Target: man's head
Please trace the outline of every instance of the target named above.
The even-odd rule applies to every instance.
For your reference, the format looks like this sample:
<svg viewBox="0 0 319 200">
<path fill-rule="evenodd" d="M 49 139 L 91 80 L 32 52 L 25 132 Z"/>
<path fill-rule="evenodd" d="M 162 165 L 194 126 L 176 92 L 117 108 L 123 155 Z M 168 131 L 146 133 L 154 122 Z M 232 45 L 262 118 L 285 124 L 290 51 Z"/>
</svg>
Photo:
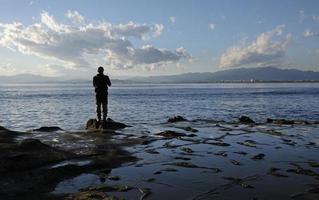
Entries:
<svg viewBox="0 0 319 200">
<path fill-rule="evenodd" d="M 103 74 L 104 70 L 105 69 L 101 66 L 99 66 L 98 69 L 98 73 Z"/>
</svg>

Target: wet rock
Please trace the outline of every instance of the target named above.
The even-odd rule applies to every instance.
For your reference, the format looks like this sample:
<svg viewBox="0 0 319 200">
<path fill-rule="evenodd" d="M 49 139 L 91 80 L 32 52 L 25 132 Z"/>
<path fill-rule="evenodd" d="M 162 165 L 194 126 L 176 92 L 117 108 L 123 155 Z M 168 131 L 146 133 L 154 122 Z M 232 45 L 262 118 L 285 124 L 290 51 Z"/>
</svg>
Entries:
<svg viewBox="0 0 319 200">
<path fill-rule="evenodd" d="M 188 153 L 193 153 L 194 152 L 191 148 L 185 147 L 181 148 L 182 151 Z"/>
<path fill-rule="evenodd" d="M 232 152 L 240 155 L 247 155 L 249 153 L 242 151 L 238 151 L 236 152 Z"/>
<path fill-rule="evenodd" d="M 251 140 L 246 140 L 243 142 L 238 142 L 236 143 L 244 146 L 256 148 L 257 146 L 256 145 L 257 143 L 255 141 Z"/>
<path fill-rule="evenodd" d="M 9 131 L 7 129 L 1 126 L 0 127 L 0 131 Z"/>
<path fill-rule="evenodd" d="M 1 153 L 0 154 L 0 160 L 3 162 L 0 166 L 0 173 L 7 170 L 13 171 L 18 169 L 19 171 L 24 170 L 31 169 L 49 164 L 55 162 L 59 162 L 74 156 L 74 154 L 62 151 L 45 144 L 36 139 L 25 139 L 18 143 L 13 144 L 9 146 L 5 149 L 0 149 Z"/>
<path fill-rule="evenodd" d="M 75 194 L 70 195 L 64 199 L 67 200 L 92 200 L 90 199 L 99 200 L 117 200 L 118 198 L 108 196 L 105 192 L 99 191 L 83 191 Z"/>
<path fill-rule="evenodd" d="M 250 158 L 253 160 L 262 160 L 265 156 L 265 154 L 261 154 L 263 153 L 259 154 L 258 154 Z"/>
<path fill-rule="evenodd" d="M 279 119 L 275 119 L 267 118 L 267 123 L 270 123 L 282 125 L 290 125 L 295 124 L 294 120 Z"/>
<path fill-rule="evenodd" d="M 312 170 L 308 169 L 306 169 L 297 164 L 291 164 L 293 165 L 297 168 L 293 169 L 288 169 L 287 172 L 292 173 L 300 174 L 314 177 L 319 177 L 319 174 Z"/>
<path fill-rule="evenodd" d="M 161 171 L 157 171 L 152 174 L 156 175 L 161 174 L 163 173 Z"/>
<path fill-rule="evenodd" d="M 109 176 L 107 177 L 109 180 L 116 181 L 120 180 L 120 177 L 118 176 Z"/>
<path fill-rule="evenodd" d="M 49 126 L 51 127 L 43 126 L 45 127 L 41 127 L 37 129 L 33 129 L 33 131 L 42 132 L 53 132 L 58 131 L 62 131 L 64 130 L 59 127 L 55 126 Z"/>
<path fill-rule="evenodd" d="M 256 122 L 254 121 L 250 118 L 247 116 L 242 116 L 239 118 L 239 122 L 241 123 L 248 124 L 253 124 Z"/>
<path fill-rule="evenodd" d="M 154 135 L 162 136 L 168 138 L 173 138 L 187 136 L 186 134 L 173 131 L 167 130 L 168 131 L 164 131 L 156 134 Z"/>
<path fill-rule="evenodd" d="M 130 126 L 123 123 L 118 122 L 114 121 L 110 118 L 107 119 L 107 120 L 101 123 L 99 122 L 95 119 L 91 119 L 87 121 L 86 128 L 88 130 L 105 130 L 103 129 L 110 130 L 114 130 L 123 129 Z"/>
<path fill-rule="evenodd" d="M 168 119 L 167 122 L 168 123 L 175 123 L 176 122 L 189 121 L 183 117 L 178 115 L 179 116 L 175 116 L 173 117 Z"/>
<path fill-rule="evenodd" d="M 134 188 L 131 187 L 126 185 L 99 185 L 101 186 L 97 186 L 86 188 L 87 189 L 82 189 L 79 191 L 95 191 L 112 192 L 126 192 Z"/>
<path fill-rule="evenodd" d="M 164 164 L 167 165 L 172 165 L 180 167 L 189 168 L 194 168 L 207 169 L 211 170 L 215 173 L 218 173 L 222 171 L 221 169 L 217 168 L 207 167 L 199 166 L 189 162 L 175 162 L 177 163 Z"/>
<path fill-rule="evenodd" d="M 231 159 L 230 162 L 235 165 L 242 165 L 240 162 L 233 159 Z"/>
<path fill-rule="evenodd" d="M 281 169 L 277 168 L 270 168 L 268 172 L 268 174 L 276 177 L 281 177 L 284 178 L 289 176 L 285 175 L 284 175 L 277 172 Z"/>
<path fill-rule="evenodd" d="M 205 144 L 207 144 L 217 146 L 224 146 L 222 147 L 230 146 L 230 144 L 223 142 L 205 142 Z"/>
<path fill-rule="evenodd" d="M 198 130 L 191 127 L 182 127 L 183 130 L 191 132 L 198 132 Z"/>
</svg>

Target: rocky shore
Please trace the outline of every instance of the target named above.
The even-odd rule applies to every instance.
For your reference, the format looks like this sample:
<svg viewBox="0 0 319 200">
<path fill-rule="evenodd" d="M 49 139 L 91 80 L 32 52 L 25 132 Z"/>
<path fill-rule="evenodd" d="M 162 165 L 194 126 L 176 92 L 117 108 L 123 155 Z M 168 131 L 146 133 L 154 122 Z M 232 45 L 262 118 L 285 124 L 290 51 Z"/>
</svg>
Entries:
<svg viewBox="0 0 319 200">
<path fill-rule="evenodd" d="M 26 132 L 15 132 L 0 126 L 0 200 L 31 199 L 59 199 L 74 200 L 97 199 L 186 199 L 234 199 L 236 193 L 236 199 L 319 199 L 319 193 L 319 123 L 299 120 L 275 119 L 268 119 L 264 122 L 257 122 L 247 116 L 241 116 L 238 121 L 230 122 L 197 119 L 189 120 L 181 116 L 175 116 L 153 128 L 157 131 L 135 134 L 129 125 L 108 119 L 105 123 L 100 123 L 93 119 L 88 120 L 85 131 L 69 132 L 58 127 L 42 127 Z M 53 135 L 61 135 L 60 140 L 50 139 Z"/>
</svg>

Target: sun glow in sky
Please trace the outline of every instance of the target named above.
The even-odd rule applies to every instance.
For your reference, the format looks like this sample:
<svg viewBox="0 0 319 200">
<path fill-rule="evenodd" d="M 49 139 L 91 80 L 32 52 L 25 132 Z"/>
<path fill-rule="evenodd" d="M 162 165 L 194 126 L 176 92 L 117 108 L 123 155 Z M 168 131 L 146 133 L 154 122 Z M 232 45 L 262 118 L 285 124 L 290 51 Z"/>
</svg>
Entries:
<svg viewBox="0 0 319 200">
<path fill-rule="evenodd" d="M 239 67 L 245 67 L 274 66 L 284 68 L 295 68 L 303 70 L 319 70 L 319 1 L 315 0 L 275 0 L 264 1 L 258 0 L 225 0 L 221 1 L 207 0 L 198 1 L 194 0 L 139 0 L 135 1 L 127 0 L 79 0 L 75 1 L 67 0 L 28 0 L 0 0 L 0 75 L 13 75 L 21 73 L 30 73 L 48 76 L 67 76 L 77 78 L 86 78 L 95 73 L 96 67 L 100 65 L 104 66 L 108 74 L 117 76 L 156 75 L 192 72 L 210 72 Z"/>
</svg>

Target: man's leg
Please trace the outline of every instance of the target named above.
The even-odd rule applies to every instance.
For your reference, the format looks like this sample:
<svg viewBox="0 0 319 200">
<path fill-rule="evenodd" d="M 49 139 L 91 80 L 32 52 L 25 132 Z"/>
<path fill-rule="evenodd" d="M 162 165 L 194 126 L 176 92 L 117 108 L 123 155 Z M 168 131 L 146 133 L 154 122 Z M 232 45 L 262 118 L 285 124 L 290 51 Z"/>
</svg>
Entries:
<svg viewBox="0 0 319 200">
<path fill-rule="evenodd" d="M 107 95 L 106 95 L 103 100 L 102 104 L 103 108 L 103 121 L 106 121 L 107 115 Z"/>
<path fill-rule="evenodd" d="M 106 121 L 107 116 L 108 112 L 108 107 L 107 109 L 108 103 L 107 101 L 103 101 L 102 103 L 103 111 L 103 121 Z"/>
<path fill-rule="evenodd" d="M 102 102 L 97 98 L 96 99 L 96 110 L 97 116 L 99 123 L 101 120 L 101 106 Z"/>
</svg>

